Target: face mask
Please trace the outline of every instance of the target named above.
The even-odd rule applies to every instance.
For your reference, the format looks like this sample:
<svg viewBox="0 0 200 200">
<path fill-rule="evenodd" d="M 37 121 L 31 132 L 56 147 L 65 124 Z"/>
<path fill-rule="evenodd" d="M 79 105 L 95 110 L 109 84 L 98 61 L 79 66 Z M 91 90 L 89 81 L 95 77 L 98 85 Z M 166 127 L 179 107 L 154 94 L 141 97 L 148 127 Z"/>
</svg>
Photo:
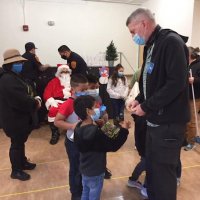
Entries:
<svg viewBox="0 0 200 200">
<path fill-rule="evenodd" d="M 21 63 L 16 63 L 12 65 L 12 71 L 18 74 L 18 73 L 22 72 L 22 70 L 23 64 Z"/>
<path fill-rule="evenodd" d="M 96 108 L 94 110 L 95 114 L 93 115 L 91 115 L 92 120 L 95 121 L 99 120 L 100 116 L 100 109 Z"/>
<path fill-rule="evenodd" d="M 124 72 L 118 72 L 118 76 L 121 77 L 125 76 L 124 75 Z"/>
<path fill-rule="evenodd" d="M 61 73 L 61 75 L 60 75 L 63 80 L 69 80 L 70 82 L 70 75 L 65 73 Z"/>
<path fill-rule="evenodd" d="M 99 89 L 90 89 L 92 90 L 87 90 L 87 95 L 89 95 L 93 97 L 95 97 L 99 96 Z"/>
<path fill-rule="evenodd" d="M 61 58 L 65 60 L 67 60 L 67 57 L 64 55 L 62 55 Z"/>
<path fill-rule="evenodd" d="M 141 45 L 145 45 L 145 39 L 137 34 L 136 33 L 133 37 L 133 40 L 136 44 Z"/>
<path fill-rule="evenodd" d="M 85 96 L 87 95 L 87 92 L 83 91 L 81 92 L 75 92 L 75 95 L 76 97 Z"/>
</svg>

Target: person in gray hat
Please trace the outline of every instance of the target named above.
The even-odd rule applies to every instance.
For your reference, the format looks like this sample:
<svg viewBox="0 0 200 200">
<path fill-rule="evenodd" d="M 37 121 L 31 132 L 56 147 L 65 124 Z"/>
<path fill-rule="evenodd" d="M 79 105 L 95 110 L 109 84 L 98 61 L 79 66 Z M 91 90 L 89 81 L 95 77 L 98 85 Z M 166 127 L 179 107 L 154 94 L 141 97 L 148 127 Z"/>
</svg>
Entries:
<svg viewBox="0 0 200 200">
<path fill-rule="evenodd" d="M 22 170 L 31 170 L 35 168 L 36 164 L 28 162 L 28 161 L 25 155 L 25 142 L 27 141 L 28 137 L 32 130 L 33 126 L 33 116 L 37 109 L 39 109 L 41 105 L 41 98 L 33 96 L 33 91 L 30 85 L 29 85 L 22 79 L 21 74 L 26 59 L 21 56 L 18 50 L 14 49 L 10 49 L 5 51 L 3 55 L 4 60 L 0 76 L 0 101 L 1 119 L 2 127 L 5 133 L 11 140 L 11 144 L 9 154 L 12 168 L 11 177 L 13 179 L 18 179 L 22 181 L 30 180 L 30 175 Z"/>
</svg>

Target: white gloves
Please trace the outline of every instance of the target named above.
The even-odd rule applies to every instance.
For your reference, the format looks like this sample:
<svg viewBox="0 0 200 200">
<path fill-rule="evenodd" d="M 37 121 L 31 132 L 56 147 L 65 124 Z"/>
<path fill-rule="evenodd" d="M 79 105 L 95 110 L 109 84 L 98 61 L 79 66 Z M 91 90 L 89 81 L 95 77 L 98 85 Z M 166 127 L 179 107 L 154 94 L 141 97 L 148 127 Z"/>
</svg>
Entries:
<svg viewBox="0 0 200 200">
<path fill-rule="evenodd" d="M 48 111 L 49 109 L 49 108 L 53 106 L 54 107 L 58 107 L 58 102 L 52 97 L 50 98 L 46 101 L 45 105 L 47 109 Z"/>
</svg>

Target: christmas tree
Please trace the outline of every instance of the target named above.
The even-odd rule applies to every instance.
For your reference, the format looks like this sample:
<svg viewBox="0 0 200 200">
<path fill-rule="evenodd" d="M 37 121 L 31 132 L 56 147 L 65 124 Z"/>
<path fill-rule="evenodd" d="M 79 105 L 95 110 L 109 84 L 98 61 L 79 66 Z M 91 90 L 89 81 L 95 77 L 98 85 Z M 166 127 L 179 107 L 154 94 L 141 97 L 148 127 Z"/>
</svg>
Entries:
<svg viewBox="0 0 200 200">
<path fill-rule="evenodd" d="M 118 56 L 116 48 L 114 45 L 113 41 L 111 41 L 111 42 L 107 48 L 106 53 L 106 60 L 109 61 L 114 61 L 118 59 Z"/>
</svg>

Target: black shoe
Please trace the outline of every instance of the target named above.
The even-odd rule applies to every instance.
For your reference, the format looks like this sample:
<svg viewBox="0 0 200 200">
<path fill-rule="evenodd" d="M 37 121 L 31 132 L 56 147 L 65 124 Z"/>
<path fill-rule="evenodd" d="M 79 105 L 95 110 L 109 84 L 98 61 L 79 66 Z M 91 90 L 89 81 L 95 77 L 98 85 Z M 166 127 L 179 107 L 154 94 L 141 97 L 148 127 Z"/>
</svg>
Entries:
<svg viewBox="0 0 200 200">
<path fill-rule="evenodd" d="M 106 168 L 105 172 L 104 179 L 110 179 L 112 175 L 110 170 Z"/>
<path fill-rule="evenodd" d="M 25 172 L 24 172 L 21 170 L 13 170 L 11 174 L 11 178 L 13 179 L 17 179 L 23 181 L 29 180 L 31 177 L 30 175 Z"/>
<path fill-rule="evenodd" d="M 27 161 L 25 161 L 23 168 L 23 170 L 33 170 L 36 166 L 36 164 L 35 163 L 31 163 Z"/>
<path fill-rule="evenodd" d="M 71 200 L 81 200 L 81 196 L 73 195 L 72 193 Z"/>
<path fill-rule="evenodd" d="M 59 139 L 60 134 L 58 133 L 54 134 L 52 134 L 52 136 L 50 140 L 50 144 L 54 145 L 55 143 L 56 145 Z"/>
</svg>

